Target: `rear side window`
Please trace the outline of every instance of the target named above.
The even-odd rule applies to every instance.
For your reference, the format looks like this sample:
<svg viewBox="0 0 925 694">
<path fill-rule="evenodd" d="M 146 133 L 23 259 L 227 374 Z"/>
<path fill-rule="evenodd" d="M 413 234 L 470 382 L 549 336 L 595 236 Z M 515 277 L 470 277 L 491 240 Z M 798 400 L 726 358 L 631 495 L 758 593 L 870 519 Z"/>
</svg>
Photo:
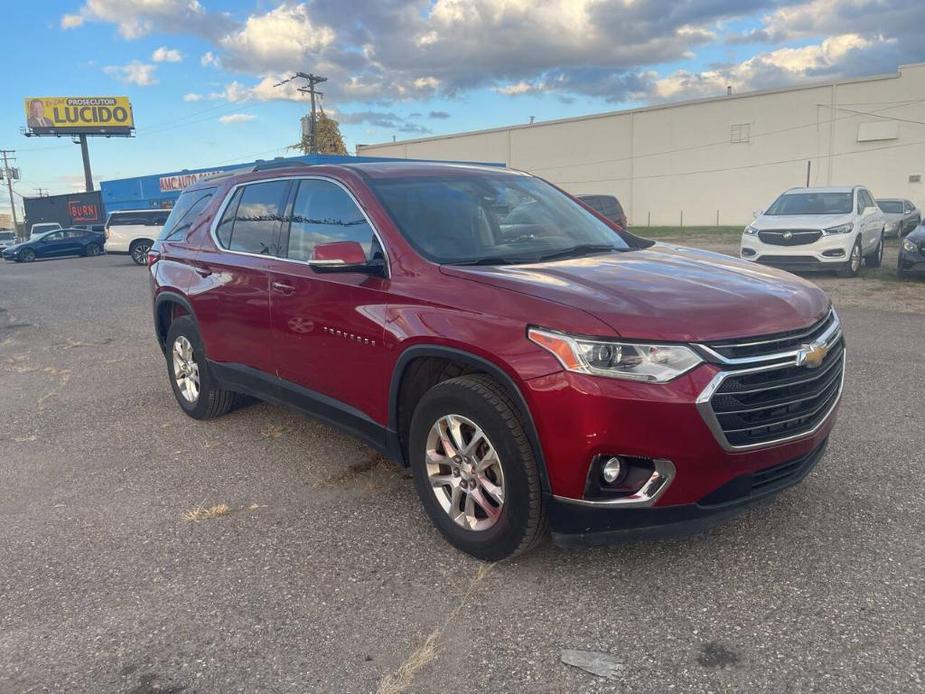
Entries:
<svg viewBox="0 0 925 694">
<path fill-rule="evenodd" d="M 193 191 L 183 192 L 170 213 L 158 238 L 160 240 L 165 240 L 176 237 L 188 230 L 208 205 L 211 200 L 216 188 L 207 188 Z"/>
<path fill-rule="evenodd" d="M 290 181 L 271 181 L 246 185 L 237 191 L 224 213 L 217 230 L 217 236 L 221 244 L 230 250 L 265 255 L 273 254 L 276 235 L 282 216 L 281 211 L 284 206 L 289 189 Z"/>
<path fill-rule="evenodd" d="M 286 257 L 298 260 L 308 260 L 312 258 L 316 245 L 335 242 L 352 241 L 361 244 L 368 261 L 378 249 L 378 244 L 374 242 L 374 234 L 364 215 L 347 192 L 332 182 L 321 180 L 302 180 L 299 185 L 292 212 Z"/>
<path fill-rule="evenodd" d="M 110 227 L 117 226 L 160 226 L 164 224 L 168 217 L 169 211 L 159 210 L 143 211 L 122 212 L 114 212 L 110 215 L 108 223 Z"/>
</svg>

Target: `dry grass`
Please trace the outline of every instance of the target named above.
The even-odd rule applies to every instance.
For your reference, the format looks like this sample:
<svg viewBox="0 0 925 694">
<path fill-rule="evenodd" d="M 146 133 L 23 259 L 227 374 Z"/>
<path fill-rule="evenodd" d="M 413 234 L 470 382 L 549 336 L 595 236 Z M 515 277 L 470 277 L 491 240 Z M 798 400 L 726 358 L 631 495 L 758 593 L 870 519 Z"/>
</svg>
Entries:
<svg viewBox="0 0 925 694">
<path fill-rule="evenodd" d="M 478 586 L 495 565 L 491 564 L 481 564 L 455 607 L 450 613 L 444 623 L 429 634 L 422 644 L 415 649 L 395 672 L 384 676 L 377 689 L 377 694 L 400 694 L 408 690 L 412 684 L 416 673 L 433 660 L 436 655 L 443 632 L 454 619 Z"/>
<path fill-rule="evenodd" d="M 231 512 L 231 508 L 226 504 L 222 503 L 208 507 L 199 506 L 183 514 L 183 518 L 188 522 L 198 522 L 204 520 L 211 519 L 226 515 Z"/>
</svg>

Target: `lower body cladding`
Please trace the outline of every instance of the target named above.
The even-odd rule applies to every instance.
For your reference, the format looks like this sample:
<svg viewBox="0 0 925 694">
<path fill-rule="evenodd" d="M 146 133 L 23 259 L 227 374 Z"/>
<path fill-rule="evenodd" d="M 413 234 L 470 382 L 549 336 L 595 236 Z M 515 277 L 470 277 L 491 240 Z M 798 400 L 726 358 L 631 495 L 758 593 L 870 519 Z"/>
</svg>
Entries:
<svg viewBox="0 0 925 694">
<path fill-rule="evenodd" d="M 728 414 L 703 410 L 714 405 L 705 398 L 720 371 L 715 365 L 704 365 L 677 380 L 661 385 L 598 378 L 565 372 L 528 381 L 527 397 L 542 442 L 552 496 L 549 502 L 549 520 L 554 540 L 560 544 L 601 544 L 698 532 L 800 481 L 822 457 L 841 394 L 845 353 L 840 348 L 832 363 L 818 370 L 806 382 L 815 391 L 797 401 L 805 418 L 788 417 L 787 410 L 768 410 L 770 426 L 758 421 L 748 433 L 757 432 L 757 443 L 742 443 L 743 429 L 728 428 L 725 434 L 717 422 L 731 428 Z M 608 489 L 602 466 L 617 457 L 610 475 L 623 485 Z M 788 379 L 787 392 L 802 385 L 793 381 L 792 368 L 778 372 Z"/>
</svg>

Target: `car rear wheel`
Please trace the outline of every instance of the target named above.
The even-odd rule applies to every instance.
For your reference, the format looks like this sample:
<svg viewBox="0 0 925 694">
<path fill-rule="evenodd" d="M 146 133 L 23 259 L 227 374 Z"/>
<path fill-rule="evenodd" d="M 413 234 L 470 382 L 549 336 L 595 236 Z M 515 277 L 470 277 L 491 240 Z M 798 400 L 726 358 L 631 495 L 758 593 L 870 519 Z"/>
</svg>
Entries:
<svg viewBox="0 0 925 694">
<path fill-rule="evenodd" d="M 130 255 L 133 261 L 138 265 L 147 265 L 147 255 L 152 245 L 151 241 L 143 240 L 139 240 L 132 243 L 129 250 Z"/>
<path fill-rule="evenodd" d="M 33 262 L 36 258 L 35 252 L 31 249 L 27 248 L 19 251 L 17 259 L 20 262 Z"/>
<path fill-rule="evenodd" d="M 84 255 L 88 257 L 92 257 L 100 255 L 100 248 L 98 244 L 94 243 L 89 243 L 86 248 Z"/>
<path fill-rule="evenodd" d="M 881 266 L 884 252 L 884 233 L 882 229 L 881 232 L 877 248 L 871 255 L 865 257 L 865 264 L 867 267 L 876 268 Z"/>
<path fill-rule="evenodd" d="M 417 491 L 425 511 L 434 524 L 452 545 L 480 559 L 494 561 L 519 554 L 535 546 L 545 535 L 546 521 L 536 459 L 516 408 L 502 389 L 487 376 L 473 375 L 443 381 L 429 390 L 418 403 L 412 419 L 409 441 L 409 454 Z"/>
<path fill-rule="evenodd" d="M 858 238 L 852 248 L 848 261 L 837 273 L 839 277 L 846 277 L 848 278 L 857 276 L 860 270 L 862 259 L 862 252 L 860 242 Z"/>
<path fill-rule="evenodd" d="M 178 403 L 186 414 L 195 419 L 210 419 L 227 413 L 233 406 L 235 396 L 234 392 L 220 388 L 218 383 L 209 371 L 201 339 L 193 319 L 184 315 L 174 320 L 169 329 L 166 342 L 167 369 L 173 391 Z"/>
</svg>

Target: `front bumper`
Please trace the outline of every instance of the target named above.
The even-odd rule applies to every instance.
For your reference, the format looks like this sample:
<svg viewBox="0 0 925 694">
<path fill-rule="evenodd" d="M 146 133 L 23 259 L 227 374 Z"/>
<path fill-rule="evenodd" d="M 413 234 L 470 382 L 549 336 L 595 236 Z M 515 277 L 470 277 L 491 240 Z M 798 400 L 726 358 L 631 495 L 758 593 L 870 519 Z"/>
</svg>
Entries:
<svg viewBox="0 0 925 694">
<path fill-rule="evenodd" d="M 898 259 L 898 271 L 905 273 L 925 274 L 925 250 L 920 245 L 916 251 L 909 251 L 901 247 Z"/>
<path fill-rule="evenodd" d="M 554 541 L 562 546 L 612 544 L 629 541 L 660 539 L 694 534 L 708 529 L 732 517 L 798 483 L 811 471 L 823 456 L 828 440 L 824 440 L 814 450 L 793 460 L 738 476 L 694 503 L 635 509 L 587 505 L 558 497 L 552 499 L 548 511 Z"/>
<path fill-rule="evenodd" d="M 790 246 L 775 245 L 763 242 L 755 235 L 742 234 L 739 256 L 743 259 L 790 271 L 803 272 L 836 270 L 845 265 L 849 258 L 855 239 L 855 234 L 840 234 L 822 237 L 813 243 Z"/>
</svg>

